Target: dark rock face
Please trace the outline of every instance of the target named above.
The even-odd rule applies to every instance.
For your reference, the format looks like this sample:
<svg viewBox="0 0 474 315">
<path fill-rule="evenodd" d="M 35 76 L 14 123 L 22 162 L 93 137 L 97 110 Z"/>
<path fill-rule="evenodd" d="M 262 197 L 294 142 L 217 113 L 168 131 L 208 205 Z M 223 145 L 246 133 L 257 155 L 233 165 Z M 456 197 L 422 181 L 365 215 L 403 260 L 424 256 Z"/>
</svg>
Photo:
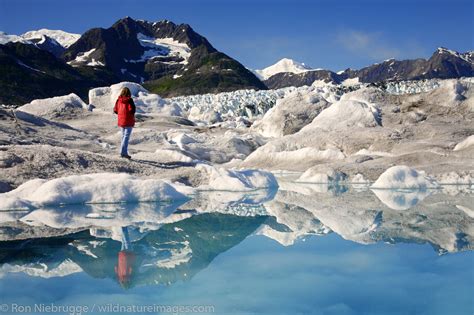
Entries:
<svg viewBox="0 0 474 315">
<path fill-rule="evenodd" d="M 16 43 L 8 43 L 5 45 L 0 45 L 0 85 L 3 87 L 0 91 L 0 103 L 9 104 L 23 104 L 28 102 L 35 98 L 43 98 L 68 94 L 72 92 L 86 98 L 88 89 L 94 86 L 107 84 L 117 79 L 113 75 L 104 70 L 94 73 L 94 75 L 86 76 L 78 69 L 73 68 L 58 59 L 50 52 L 40 49 L 35 45 Z"/>
<path fill-rule="evenodd" d="M 50 36 L 43 35 L 42 38 L 33 38 L 28 40 L 32 42 L 39 48 L 43 50 L 45 50 L 53 54 L 54 56 L 59 57 L 64 53 L 65 49 L 65 48 L 54 39 L 49 37 Z"/>
<path fill-rule="evenodd" d="M 369 83 L 374 83 L 388 81 L 431 79 L 435 78 L 444 79 L 474 76 L 474 52 L 469 52 L 462 54 L 443 48 L 438 48 L 428 60 L 424 59 L 404 60 L 400 61 L 392 59 L 357 70 L 347 69 L 343 72 L 338 74 L 327 70 L 321 70 L 306 72 L 298 74 L 288 73 L 278 73 L 263 82 L 270 88 L 280 88 L 290 86 L 297 86 L 310 85 L 317 80 L 323 80 L 327 82 L 339 83 L 349 78 L 354 78 L 358 77 L 360 82 Z"/>
</svg>

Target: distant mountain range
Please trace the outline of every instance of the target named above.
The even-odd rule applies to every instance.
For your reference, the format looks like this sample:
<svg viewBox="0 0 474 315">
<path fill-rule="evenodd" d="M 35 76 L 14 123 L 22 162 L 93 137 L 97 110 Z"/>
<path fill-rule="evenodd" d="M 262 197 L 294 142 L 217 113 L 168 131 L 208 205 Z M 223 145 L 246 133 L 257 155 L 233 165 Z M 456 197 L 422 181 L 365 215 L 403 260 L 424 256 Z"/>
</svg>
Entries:
<svg viewBox="0 0 474 315">
<path fill-rule="evenodd" d="M 118 21 L 109 28 L 93 28 L 81 35 L 44 29 L 28 32 L 19 36 L 0 33 L 0 104 L 24 104 L 34 99 L 67 94 L 73 92 L 86 99 L 89 88 L 109 85 L 122 81 L 131 81 L 143 84 L 148 89 L 165 97 L 231 91 L 242 89 L 274 89 L 289 86 L 309 85 L 318 80 L 340 83 L 347 79 L 357 78 L 361 82 L 374 82 L 392 80 L 410 80 L 436 78 L 454 78 L 464 76 L 474 76 L 473 52 L 462 54 L 440 47 L 429 60 L 422 59 L 398 61 L 393 59 L 358 70 L 349 69 L 336 73 L 329 70 L 315 69 L 289 59 L 283 59 L 274 65 L 262 70 L 251 71 L 235 60 L 214 48 L 206 38 L 197 33 L 187 24 L 176 25 L 170 21 L 149 22 L 126 17 Z"/>
<path fill-rule="evenodd" d="M 314 81 L 321 80 L 328 82 L 341 83 L 345 80 L 358 78 L 359 82 L 368 83 L 387 81 L 416 80 L 438 78 L 442 79 L 474 76 L 474 52 L 460 53 L 444 48 L 438 48 L 428 60 L 424 59 L 405 60 L 399 61 L 394 59 L 390 59 L 358 70 L 348 69 L 336 73 L 330 70 L 318 69 L 312 69 L 305 65 L 289 59 L 283 59 L 273 65 L 262 70 L 255 70 L 256 75 L 265 83 L 268 88 L 275 89 L 290 86 L 296 86 L 311 85 Z"/>
</svg>

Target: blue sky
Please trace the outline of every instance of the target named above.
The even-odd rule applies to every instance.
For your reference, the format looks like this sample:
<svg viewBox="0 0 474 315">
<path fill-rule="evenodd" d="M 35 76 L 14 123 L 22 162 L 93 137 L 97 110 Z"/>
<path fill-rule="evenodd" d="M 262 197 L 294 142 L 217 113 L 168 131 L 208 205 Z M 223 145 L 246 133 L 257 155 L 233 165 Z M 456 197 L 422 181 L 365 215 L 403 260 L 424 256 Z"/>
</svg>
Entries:
<svg viewBox="0 0 474 315">
<path fill-rule="evenodd" d="M 317 68 L 326 68 L 336 71 L 350 67 L 358 68 L 393 57 L 398 59 L 422 57 L 429 57 L 436 48 L 441 46 L 460 51 L 474 50 L 474 2 L 470 0 L 396 0 L 329 1 L 277 0 L 210 1 L 204 0 L 177 1 L 143 0 L 130 1 L 94 0 L 0 0 L 0 30 L 10 34 L 19 34 L 29 30 L 41 28 L 60 29 L 71 32 L 82 33 L 93 27 L 109 27 L 118 19 L 126 16 L 153 21 L 167 19 L 177 23 L 187 23 L 204 36 L 218 49 L 235 58 L 249 68 L 263 68 L 284 57 L 291 58 Z"/>
</svg>

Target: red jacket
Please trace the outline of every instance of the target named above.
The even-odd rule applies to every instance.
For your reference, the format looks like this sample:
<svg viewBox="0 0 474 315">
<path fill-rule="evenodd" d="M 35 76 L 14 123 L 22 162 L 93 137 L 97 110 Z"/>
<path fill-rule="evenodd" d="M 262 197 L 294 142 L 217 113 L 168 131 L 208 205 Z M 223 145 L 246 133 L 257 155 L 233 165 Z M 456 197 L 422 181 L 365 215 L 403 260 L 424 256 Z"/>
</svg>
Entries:
<svg viewBox="0 0 474 315">
<path fill-rule="evenodd" d="M 130 282 L 132 274 L 134 271 L 135 255 L 133 252 L 125 250 L 126 251 L 120 251 L 118 254 L 118 263 L 114 268 L 118 279 L 121 284 L 125 284 L 129 282 Z"/>
<path fill-rule="evenodd" d="M 131 97 L 119 96 L 115 104 L 114 109 L 114 113 L 118 114 L 118 126 L 123 127 L 134 127 L 135 122 L 135 118 L 134 116 L 136 109 L 135 105 Z"/>
</svg>

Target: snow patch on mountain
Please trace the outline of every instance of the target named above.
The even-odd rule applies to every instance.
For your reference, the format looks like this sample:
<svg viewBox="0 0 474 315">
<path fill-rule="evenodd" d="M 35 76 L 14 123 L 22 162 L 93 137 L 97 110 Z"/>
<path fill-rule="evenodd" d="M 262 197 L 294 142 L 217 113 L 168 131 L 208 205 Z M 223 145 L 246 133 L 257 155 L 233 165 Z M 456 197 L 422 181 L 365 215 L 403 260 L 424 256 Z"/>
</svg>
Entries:
<svg viewBox="0 0 474 315">
<path fill-rule="evenodd" d="M 191 50 L 189 46 L 185 43 L 181 43 L 177 41 L 173 38 L 155 38 L 147 36 L 141 33 L 137 33 L 137 38 L 141 46 L 145 47 L 146 49 L 140 59 L 130 60 L 124 60 L 127 62 L 132 63 L 145 62 L 150 59 L 157 58 L 164 56 L 173 57 L 177 57 L 183 59 L 179 63 L 186 65 L 191 54 Z M 166 63 L 178 63 L 175 61 L 166 61 Z"/>
<path fill-rule="evenodd" d="M 169 249 L 170 256 L 163 259 L 158 260 L 156 263 L 157 266 L 161 268 L 172 269 L 181 264 L 187 263 L 192 257 L 192 250 L 189 245 L 189 241 L 186 241 L 179 243 L 183 247 L 173 248 Z"/>
<path fill-rule="evenodd" d="M 78 54 L 75 59 L 68 62 L 67 63 L 72 66 L 82 65 L 91 66 L 104 66 L 106 65 L 102 62 L 97 60 L 91 55 L 96 51 L 96 48 L 91 49 L 91 50 L 84 52 Z"/>
</svg>

